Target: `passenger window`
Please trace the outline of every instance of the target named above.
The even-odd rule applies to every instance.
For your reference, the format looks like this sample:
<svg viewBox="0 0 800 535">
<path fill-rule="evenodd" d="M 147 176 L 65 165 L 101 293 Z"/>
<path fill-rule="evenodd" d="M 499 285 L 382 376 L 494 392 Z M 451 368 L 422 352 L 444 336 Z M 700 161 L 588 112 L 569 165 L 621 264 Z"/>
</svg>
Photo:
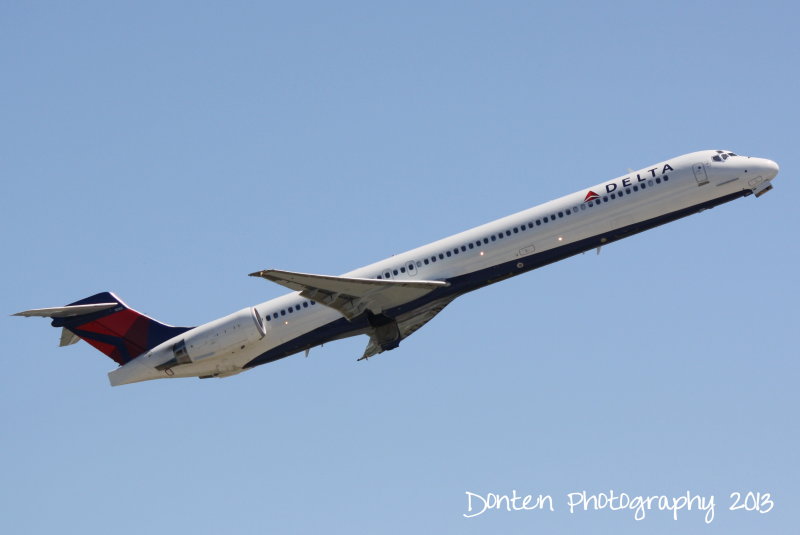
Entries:
<svg viewBox="0 0 800 535">
<path fill-rule="evenodd" d="M 303 306 L 304 308 L 308 308 L 308 302 L 303 302 Z"/>
<path fill-rule="evenodd" d="M 451 256 L 451 252 L 449 250 L 446 252 L 446 256 L 449 257 Z"/>
<path fill-rule="evenodd" d="M 464 252 L 466 251 L 466 246 L 461 246 L 461 251 Z"/>
<path fill-rule="evenodd" d="M 429 261 L 426 257 L 426 259 L 424 259 L 424 263 L 425 265 L 429 265 Z"/>
<path fill-rule="evenodd" d="M 649 180 L 648 183 L 648 185 L 652 187 L 654 184 L 653 180 Z"/>
<path fill-rule="evenodd" d="M 659 184 L 661 183 L 661 179 L 660 178 L 656 178 L 656 183 Z"/>
<path fill-rule="evenodd" d="M 668 181 L 669 177 L 666 175 L 665 175 L 662 177 L 665 182 Z"/>
<path fill-rule="evenodd" d="M 399 270 L 395 269 L 394 268 L 393 273 L 396 277 L 397 276 L 399 272 L 397 271 Z"/>
<path fill-rule="evenodd" d="M 459 253 L 459 249 L 457 248 L 456 247 L 453 251 L 454 254 L 458 254 Z"/>
<path fill-rule="evenodd" d="M 491 235 L 491 241 L 495 241 L 496 240 L 496 236 L 495 235 Z"/>
<path fill-rule="evenodd" d="M 510 236 L 511 235 L 511 231 L 510 230 L 506 230 L 505 233 L 506 236 Z"/>
<path fill-rule="evenodd" d="M 539 226 L 541 225 L 541 220 L 537 219 L 535 222 L 536 225 Z"/>
<path fill-rule="evenodd" d="M 286 314 L 286 313 L 285 309 L 284 309 L 280 311 L 281 316 L 285 316 Z"/>
<path fill-rule="evenodd" d="M 401 274 L 402 273 L 405 273 L 406 269 L 403 265 L 400 269 Z"/>
<path fill-rule="evenodd" d="M 633 186 L 633 190 L 634 192 L 638 192 L 638 188 L 639 190 L 638 186 Z"/>
<path fill-rule="evenodd" d="M 474 247 L 474 245 L 471 241 L 468 245 L 469 249 L 473 249 Z"/>
</svg>

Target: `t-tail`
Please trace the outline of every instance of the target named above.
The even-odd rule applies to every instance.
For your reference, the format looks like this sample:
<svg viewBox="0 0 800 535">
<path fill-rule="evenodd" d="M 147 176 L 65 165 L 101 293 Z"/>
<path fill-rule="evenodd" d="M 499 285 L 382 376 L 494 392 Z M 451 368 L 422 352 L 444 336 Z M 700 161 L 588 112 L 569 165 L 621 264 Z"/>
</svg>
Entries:
<svg viewBox="0 0 800 535">
<path fill-rule="evenodd" d="M 102 292 L 62 307 L 27 310 L 13 315 L 18 316 L 52 318 L 52 326 L 62 328 L 60 346 L 75 344 L 82 339 L 109 357 L 121 366 L 156 346 L 191 329 L 190 327 L 173 327 L 157 321 L 127 306 L 120 298 L 109 292 Z"/>
</svg>

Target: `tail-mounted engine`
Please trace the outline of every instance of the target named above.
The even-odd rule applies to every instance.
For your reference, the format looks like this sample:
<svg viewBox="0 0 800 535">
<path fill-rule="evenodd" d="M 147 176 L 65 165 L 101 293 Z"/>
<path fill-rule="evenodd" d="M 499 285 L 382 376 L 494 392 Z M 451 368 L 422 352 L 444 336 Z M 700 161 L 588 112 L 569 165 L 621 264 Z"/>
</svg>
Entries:
<svg viewBox="0 0 800 535">
<path fill-rule="evenodd" d="M 166 370 L 179 365 L 194 363 L 211 358 L 232 354 L 242 350 L 249 344 L 265 337 L 267 333 L 264 321 L 253 306 L 204 325 L 195 328 L 189 331 L 171 346 L 171 358 L 156 368 L 160 370 Z"/>
</svg>

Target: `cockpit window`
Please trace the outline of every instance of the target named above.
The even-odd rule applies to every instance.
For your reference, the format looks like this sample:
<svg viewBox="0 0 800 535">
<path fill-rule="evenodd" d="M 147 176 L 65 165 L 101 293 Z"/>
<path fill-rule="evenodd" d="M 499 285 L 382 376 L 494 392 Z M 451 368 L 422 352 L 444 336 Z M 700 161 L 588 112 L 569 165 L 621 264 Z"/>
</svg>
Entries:
<svg viewBox="0 0 800 535">
<path fill-rule="evenodd" d="M 730 157 L 737 156 L 735 153 L 727 151 L 717 150 L 716 152 L 717 154 L 712 157 L 712 160 L 719 162 L 725 161 L 726 160 Z"/>
</svg>

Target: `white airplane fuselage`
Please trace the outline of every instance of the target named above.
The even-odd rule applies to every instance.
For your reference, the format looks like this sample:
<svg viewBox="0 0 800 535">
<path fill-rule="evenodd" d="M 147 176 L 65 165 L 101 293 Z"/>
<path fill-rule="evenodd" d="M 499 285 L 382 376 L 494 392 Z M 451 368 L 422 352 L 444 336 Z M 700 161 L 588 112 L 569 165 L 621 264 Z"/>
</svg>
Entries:
<svg viewBox="0 0 800 535">
<path fill-rule="evenodd" d="M 381 317 L 402 323 L 406 317 L 424 323 L 419 311 L 432 311 L 430 317 L 457 296 L 498 281 L 604 245 L 642 231 L 753 193 L 758 196 L 772 188 L 770 183 L 779 170 L 777 164 L 767 159 L 733 155 L 728 151 L 700 151 L 673 158 L 377 262 L 342 275 L 350 279 L 442 281 L 448 283 L 415 300 L 380 312 Z M 337 310 L 295 291 L 192 329 L 158 345 L 108 374 L 112 385 L 169 377 L 224 377 L 294 354 L 335 339 L 373 332 L 375 326 L 365 314 L 348 319 Z"/>
</svg>

